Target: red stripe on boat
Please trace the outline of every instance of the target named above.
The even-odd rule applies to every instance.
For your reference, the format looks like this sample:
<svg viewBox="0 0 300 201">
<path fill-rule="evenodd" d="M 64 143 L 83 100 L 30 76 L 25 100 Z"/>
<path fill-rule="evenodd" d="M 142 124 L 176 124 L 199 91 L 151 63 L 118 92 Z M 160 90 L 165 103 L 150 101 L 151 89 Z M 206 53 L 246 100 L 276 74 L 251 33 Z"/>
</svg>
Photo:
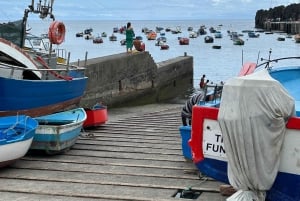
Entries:
<svg viewBox="0 0 300 201">
<path fill-rule="evenodd" d="M 291 117 L 288 121 L 286 125 L 286 128 L 291 129 L 300 129 L 300 118 L 298 117 Z"/>
<path fill-rule="evenodd" d="M 192 128 L 191 139 L 189 140 L 189 144 L 191 148 L 192 154 L 193 159 L 194 163 L 198 163 L 204 159 L 202 143 L 203 141 L 203 130 L 204 119 L 208 119 L 217 120 L 218 114 L 218 108 L 211 107 L 195 106 L 193 107 L 192 116 Z M 201 141 L 200 146 L 199 145 L 199 141 L 200 143 Z"/>
<path fill-rule="evenodd" d="M 189 146 L 191 147 L 192 155 L 194 163 L 198 163 L 204 159 L 203 148 L 203 133 L 204 129 L 203 127 L 205 118 L 206 119 L 217 120 L 218 116 L 219 108 L 211 107 L 195 106 L 193 107 L 192 118 L 192 123 L 191 138 L 189 141 Z M 298 117 L 291 117 L 288 121 L 286 125 L 286 128 L 291 129 L 300 129 L 300 118 Z"/>
</svg>

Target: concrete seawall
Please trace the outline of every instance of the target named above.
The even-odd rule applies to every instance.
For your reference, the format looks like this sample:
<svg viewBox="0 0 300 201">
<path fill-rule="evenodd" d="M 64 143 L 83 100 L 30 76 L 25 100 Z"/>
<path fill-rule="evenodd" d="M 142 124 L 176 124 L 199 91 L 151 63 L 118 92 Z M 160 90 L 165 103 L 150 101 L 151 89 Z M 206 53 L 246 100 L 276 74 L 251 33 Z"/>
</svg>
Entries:
<svg viewBox="0 0 300 201">
<path fill-rule="evenodd" d="M 148 52 L 138 52 L 132 54 L 124 53 L 102 57 L 87 60 L 86 65 L 86 76 L 89 77 L 86 92 L 80 103 L 80 107 L 91 107 L 98 102 L 102 102 L 109 107 L 128 106 L 162 102 L 185 94 L 187 90 L 193 87 L 193 57 L 189 56 L 182 56 L 158 63 L 156 63 Z M 79 63 L 80 67 L 85 65 L 85 61 L 80 61 Z"/>
<path fill-rule="evenodd" d="M 291 22 L 265 22 L 264 25 L 264 29 L 268 31 L 281 31 L 290 34 L 295 34 L 300 33 L 300 21 L 295 21 Z"/>
</svg>

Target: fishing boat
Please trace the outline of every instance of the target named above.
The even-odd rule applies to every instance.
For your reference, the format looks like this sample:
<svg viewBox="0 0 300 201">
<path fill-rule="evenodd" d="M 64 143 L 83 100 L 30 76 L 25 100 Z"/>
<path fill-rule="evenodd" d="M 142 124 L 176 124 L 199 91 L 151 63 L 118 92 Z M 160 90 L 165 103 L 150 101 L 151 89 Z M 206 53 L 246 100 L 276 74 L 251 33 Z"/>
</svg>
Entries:
<svg viewBox="0 0 300 201">
<path fill-rule="evenodd" d="M 117 36 L 116 36 L 113 34 L 109 36 L 109 41 L 117 41 Z"/>
<path fill-rule="evenodd" d="M 198 34 L 194 31 L 190 31 L 189 34 L 189 38 L 197 38 L 198 36 Z"/>
<path fill-rule="evenodd" d="M 98 43 L 103 43 L 103 41 L 102 37 L 98 36 L 93 39 L 93 43 L 100 44 Z"/>
<path fill-rule="evenodd" d="M 97 104 L 90 108 L 84 108 L 85 111 L 87 116 L 87 119 L 84 121 L 83 126 L 85 128 L 97 127 L 101 125 L 106 123 L 108 119 L 107 107 L 101 104 Z"/>
<path fill-rule="evenodd" d="M 126 39 L 122 39 L 121 41 L 120 39 L 120 43 L 122 46 L 126 45 Z"/>
<path fill-rule="evenodd" d="M 216 31 L 214 34 L 214 37 L 217 38 L 222 38 L 223 36 L 221 32 L 220 31 Z"/>
<path fill-rule="evenodd" d="M 77 108 L 71 110 L 65 111 L 43 116 L 37 117 L 34 118 L 39 124 L 36 130 L 32 143 L 30 147 L 31 150 L 39 150 L 44 151 L 48 154 L 55 154 L 64 152 L 70 149 L 76 142 L 81 131 L 83 124 L 87 118 L 84 108 Z"/>
<path fill-rule="evenodd" d="M 53 1 L 45 6 L 41 6 L 41 1 L 35 9 L 34 0 L 27 10 L 26 8 L 23 20 L 12 23 L 5 23 L 0 25 L 0 30 L 2 38 L 0 38 L 0 83 L 1 87 L 0 98 L 0 116 L 4 116 L 22 114 L 33 117 L 45 115 L 70 108 L 75 107 L 79 102 L 84 93 L 87 82 L 87 78 L 84 74 L 85 68 L 69 64 L 69 62 L 58 62 L 58 53 L 52 47 L 53 43 L 59 45 L 64 41 L 65 31 L 65 27 L 63 23 L 58 21 L 52 21 L 49 27 L 48 39 L 50 43 L 47 49 L 31 48 L 25 45 L 25 39 L 33 40 L 33 37 L 27 37 L 23 27 L 26 27 L 27 17 L 29 13 L 37 13 L 43 19 L 49 16 L 54 19 L 52 11 Z"/>
<path fill-rule="evenodd" d="M 150 40 L 156 40 L 157 34 L 156 32 L 152 31 L 147 34 L 147 39 Z"/>
<path fill-rule="evenodd" d="M 204 38 L 204 42 L 207 43 L 213 43 L 214 42 L 214 38 L 211 36 L 205 36 Z"/>
<path fill-rule="evenodd" d="M 215 49 L 221 49 L 221 45 L 213 45 L 212 48 Z"/>
<path fill-rule="evenodd" d="M 169 49 L 169 45 L 165 43 L 164 43 L 160 45 L 160 49 L 163 50 L 168 50 Z"/>
<path fill-rule="evenodd" d="M 107 37 L 107 33 L 106 32 L 102 32 L 101 35 L 101 37 Z"/>
<path fill-rule="evenodd" d="M 233 44 L 236 45 L 244 45 L 244 43 L 245 43 L 243 39 L 239 38 L 235 38 L 234 40 L 233 38 Z"/>
<path fill-rule="evenodd" d="M 259 36 L 259 34 L 254 32 L 255 31 L 249 31 L 248 33 L 248 37 L 251 38 L 258 38 Z"/>
<path fill-rule="evenodd" d="M 36 129 L 38 125 L 37 121 L 28 116 L 22 115 L 17 115 L 19 116 L 14 116 L 0 117 L 0 168 L 11 164 L 17 160 L 23 157 L 28 151 L 33 139 Z"/>
<path fill-rule="evenodd" d="M 299 150 L 300 144 L 300 93 L 298 87 L 300 83 L 300 66 L 290 66 L 274 67 L 270 65 L 288 59 L 300 59 L 300 56 L 270 60 L 264 63 L 265 68 L 261 69 L 261 65 L 249 65 L 250 70 L 243 76 L 233 78 L 226 82 L 224 86 L 220 108 L 198 105 L 193 108 L 191 139 L 189 141 L 193 160 L 200 172 L 219 181 L 229 183 L 235 187 L 237 191 L 232 197 L 238 197 L 245 196 L 246 191 L 240 189 L 250 189 L 252 198 L 257 197 L 265 197 L 266 192 L 266 200 L 273 201 L 281 200 L 300 201 L 300 169 L 299 164 L 300 154 Z M 257 66 L 256 70 L 253 66 Z"/>
<path fill-rule="evenodd" d="M 179 40 L 179 44 L 182 45 L 189 45 L 189 38 L 183 37 L 182 36 Z"/>
</svg>

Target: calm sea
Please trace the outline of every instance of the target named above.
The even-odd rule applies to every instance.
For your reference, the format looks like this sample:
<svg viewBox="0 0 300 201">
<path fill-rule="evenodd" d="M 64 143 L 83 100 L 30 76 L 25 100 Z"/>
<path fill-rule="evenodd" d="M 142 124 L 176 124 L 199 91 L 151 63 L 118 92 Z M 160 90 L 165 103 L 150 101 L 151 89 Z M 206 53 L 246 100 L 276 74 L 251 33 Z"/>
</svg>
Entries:
<svg viewBox="0 0 300 201">
<path fill-rule="evenodd" d="M 194 86 L 197 87 L 202 74 L 206 74 L 207 78 L 214 82 L 226 81 L 230 77 L 237 75 L 243 63 L 249 61 L 255 62 L 262 57 L 267 59 L 270 48 L 272 51 L 272 58 L 292 56 L 300 56 L 300 44 L 295 42 L 292 38 L 286 38 L 285 41 L 278 41 L 279 33 L 270 34 L 260 33 L 259 38 L 249 38 L 246 32 L 242 38 L 246 43 L 242 46 L 234 45 L 227 32 L 228 30 L 242 33 L 242 30 L 254 30 L 254 20 L 192 20 L 188 21 L 131 21 L 136 36 L 142 36 L 147 49 L 156 62 L 167 60 L 179 56 L 183 56 L 185 52 L 194 58 Z M 126 51 L 125 46 L 121 46 L 120 41 L 125 38 L 125 35 L 117 33 L 117 41 L 113 42 L 109 41 L 108 37 L 104 38 L 104 43 L 100 44 L 93 44 L 92 40 L 87 40 L 76 37 L 76 32 L 81 32 L 87 28 L 93 28 L 93 36 L 101 35 L 102 32 L 106 32 L 109 37 L 112 33 L 114 27 L 120 27 L 126 25 L 127 21 L 64 21 L 67 30 L 65 42 L 59 46 L 71 53 L 71 61 L 84 60 L 86 51 L 88 54 L 87 59 L 92 58 L 121 53 Z M 166 32 L 165 36 L 170 47 L 168 50 L 162 50 L 157 46 L 155 46 L 155 41 L 148 41 L 141 29 L 146 28 L 154 30 L 157 27 L 169 28 L 181 27 L 182 34 L 173 34 L 170 32 Z M 222 33 L 223 37 L 218 39 L 214 39 L 214 43 L 204 43 L 204 35 L 190 40 L 190 45 L 179 45 L 178 37 L 189 37 L 188 27 L 193 27 L 193 31 L 197 31 L 201 25 L 207 26 L 207 34 L 213 36 L 208 29 L 211 27 L 217 28 L 219 26 Z M 29 21 L 28 23 L 32 30 L 33 34 L 47 33 L 50 21 Z M 221 49 L 213 49 L 211 45 L 221 45 Z"/>
</svg>

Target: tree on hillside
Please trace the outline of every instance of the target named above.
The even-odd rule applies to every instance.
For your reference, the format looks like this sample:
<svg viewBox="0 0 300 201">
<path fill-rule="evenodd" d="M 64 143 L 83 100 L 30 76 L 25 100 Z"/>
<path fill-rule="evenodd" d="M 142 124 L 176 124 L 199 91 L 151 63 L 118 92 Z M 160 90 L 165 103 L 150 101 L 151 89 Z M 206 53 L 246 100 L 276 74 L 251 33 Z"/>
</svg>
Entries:
<svg viewBox="0 0 300 201">
<path fill-rule="evenodd" d="M 264 22 L 269 21 L 299 21 L 300 19 L 300 3 L 298 4 L 294 4 L 296 3 L 286 6 L 286 7 L 282 5 L 277 7 L 271 8 L 268 10 L 262 10 L 264 9 L 259 10 L 256 12 L 255 21 L 255 26 L 258 28 L 263 28 Z"/>
</svg>

